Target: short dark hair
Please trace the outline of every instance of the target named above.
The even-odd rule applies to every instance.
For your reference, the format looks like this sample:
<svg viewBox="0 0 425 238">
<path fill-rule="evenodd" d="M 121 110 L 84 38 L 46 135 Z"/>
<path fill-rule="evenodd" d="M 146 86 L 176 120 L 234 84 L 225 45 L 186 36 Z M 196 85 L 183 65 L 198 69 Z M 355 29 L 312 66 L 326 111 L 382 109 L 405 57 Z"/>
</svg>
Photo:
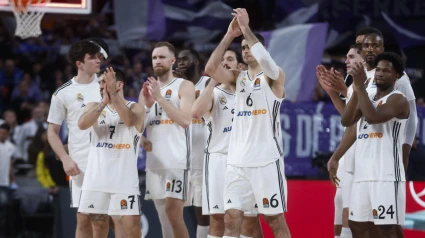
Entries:
<svg viewBox="0 0 425 238">
<path fill-rule="evenodd" d="M 120 81 L 124 83 L 125 86 L 126 83 L 126 78 L 125 73 L 121 70 L 117 68 L 113 68 L 113 69 L 115 73 L 116 81 Z M 106 69 L 103 70 L 98 73 L 98 77 L 99 77 L 105 73 L 106 71 Z"/>
<path fill-rule="evenodd" d="M 359 55 L 360 54 L 361 54 L 362 49 L 362 45 L 360 44 L 352 44 L 350 47 L 350 49 L 355 49 Z"/>
<path fill-rule="evenodd" d="M 366 35 L 374 33 L 381 37 L 382 39 L 383 37 L 383 35 L 381 31 L 376 28 L 372 27 L 366 27 L 361 29 L 356 32 L 356 37 L 360 36 L 361 35 Z"/>
<path fill-rule="evenodd" d="M 110 54 L 109 51 L 109 47 L 106 42 L 102 39 L 97 37 L 91 37 L 86 39 L 95 43 L 105 50 L 105 51 L 108 55 Z"/>
<path fill-rule="evenodd" d="M 198 59 L 200 62 L 200 56 L 198 52 L 194 49 L 190 48 L 191 49 L 187 49 L 194 59 Z"/>
<path fill-rule="evenodd" d="M 3 129 L 9 132 L 10 130 L 10 126 L 6 123 L 4 123 L 0 125 L 0 129 Z"/>
<path fill-rule="evenodd" d="M 246 64 L 245 63 L 243 60 L 242 56 L 240 52 L 240 49 L 239 51 L 234 48 L 231 47 L 226 50 L 227 51 L 231 51 L 235 53 L 236 59 L 238 63 Z"/>
<path fill-rule="evenodd" d="M 403 64 L 402 59 L 398 54 L 391 52 L 385 52 L 383 53 L 378 55 L 375 60 L 375 65 L 377 65 L 380 61 L 385 60 L 391 62 L 393 67 L 395 70 L 400 76 L 400 77 L 402 76 L 404 72 L 404 68 Z"/>
<path fill-rule="evenodd" d="M 267 46 L 265 44 L 265 40 L 263 36 L 262 35 L 258 33 L 254 33 L 255 36 L 263 46 Z M 245 37 L 241 38 L 244 39 L 245 39 Z"/>
<path fill-rule="evenodd" d="M 154 49 L 162 47 L 167 47 L 169 50 L 170 51 L 174 54 L 172 55 L 175 55 L 175 47 L 170 43 L 166 41 L 161 41 L 163 42 L 159 42 L 155 44 L 153 49 Z"/>
<path fill-rule="evenodd" d="M 364 39 L 365 39 L 369 37 L 379 37 L 382 41 L 383 45 L 384 44 L 384 40 L 382 36 L 376 33 L 372 33 L 365 35 Z"/>
<path fill-rule="evenodd" d="M 91 55 L 95 55 L 100 52 L 100 46 L 88 40 L 82 40 L 76 42 L 72 44 L 68 53 L 71 62 L 75 67 L 75 63 L 78 61 L 84 62 L 85 55 L 87 54 Z"/>
</svg>

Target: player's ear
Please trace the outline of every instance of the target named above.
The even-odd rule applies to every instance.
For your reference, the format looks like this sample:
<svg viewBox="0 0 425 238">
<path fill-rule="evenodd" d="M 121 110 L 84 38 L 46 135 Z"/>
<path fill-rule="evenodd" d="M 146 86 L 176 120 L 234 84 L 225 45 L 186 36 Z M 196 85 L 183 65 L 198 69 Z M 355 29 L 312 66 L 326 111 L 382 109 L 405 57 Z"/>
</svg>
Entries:
<svg viewBox="0 0 425 238">
<path fill-rule="evenodd" d="M 172 60 L 172 61 L 173 66 L 176 62 L 176 57 L 173 57 Z"/>
</svg>

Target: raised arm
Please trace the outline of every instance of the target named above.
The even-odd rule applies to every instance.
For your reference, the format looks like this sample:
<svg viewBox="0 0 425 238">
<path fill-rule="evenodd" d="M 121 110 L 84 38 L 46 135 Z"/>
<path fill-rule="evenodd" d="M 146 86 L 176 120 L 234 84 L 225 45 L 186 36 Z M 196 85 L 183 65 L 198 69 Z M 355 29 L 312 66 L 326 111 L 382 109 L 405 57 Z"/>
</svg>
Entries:
<svg viewBox="0 0 425 238">
<path fill-rule="evenodd" d="M 335 107 L 342 116 L 344 109 L 346 105 L 345 101 L 340 98 L 337 91 L 335 91 L 332 85 L 332 81 L 330 73 L 323 65 L 320 65 L 316 67 L 316 75 L 322 88 L 327 92 L 331 99 Z"/>
<path fill-rule="evenodd" d="M 104 108 L 105 108 L 107 104 L 103 103 L 103 101 L 99 103 L 95 102 L 91 102 L 87 104 L 82 115 L 80 117 L 78 121 L 78 126 L 81 130 L 85 130 L 89 128 L 94 125 L 101 114 Z"/>
<path fill-rule="evenodd" d="M 209 83 L 202 93 L 201 94 L 195 101 L 192 107 L 191 113 L 193 118 L 200 119 L 206 115 L 207 114 L 208 114 L 207 118 L 208 117 L 212 109 L 214 99 L 214 95 L 213 93 L 214 89 L 217 84 L 217 82 L 211 78 Z"/>
<path fill-rule="evenodd" d="M 162 96 L 160 92 L 160 88 L 158 82 L 153 78 L 149 76 L 149 93 L 153 96 L 156 101 L 162 108 L 162 110 L 166 112 L 169 118 L 179 125 L 184 128 L 188 128 L 190 125 L 192 120 L 191 111 L 192 106 L 195 99 L 195 89 L 193 84 L 191 81 L 185 80 L 181 83 L 179 90 L 180 108 L 176 108 L 171 104 Z"/>
<path fill-rule="evenodd" d="M 215 79 L 219 82 L 224 84 L 228 84 L 235 81 L 238 75 L 235 71 L 231 71 L 224 68 L 220 66 L 221 62 L 222 62 L 222 58 L 225 52 L 230 45 L 234 38 L 238 37 L 242 34 L 235 17 L 230 24 L 227 32 L 217 47 L 213 52 L 210 57 L 205 67 L 206 73 L 211 77 Z"/>
<path fill-rule="evenodd" d="M 349 127 L 356 124 L 359 119 L 361 118 L 362 114 L 361 110 L 358 106 L 358 97 L 356 91 L 353 91 L 353 93 L 348 103 L 345 107 L 342 114 L 341 120 L 341 124 L 345 127 Z"/>
</svg>

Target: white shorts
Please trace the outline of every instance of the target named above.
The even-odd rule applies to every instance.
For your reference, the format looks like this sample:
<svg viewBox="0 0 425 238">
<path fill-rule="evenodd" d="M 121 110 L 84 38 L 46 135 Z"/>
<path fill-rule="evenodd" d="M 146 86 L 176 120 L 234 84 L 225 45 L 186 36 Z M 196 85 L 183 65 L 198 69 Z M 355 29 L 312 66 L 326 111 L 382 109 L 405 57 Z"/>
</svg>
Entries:
<svg viewBox="0 0 425 238">
<path fill-rule="evenodd" d="M 70 177 L 69 185 L 70 191 L 70 207 L 73 208 L 79 208 L 80 200 L 81 196 L 82 188 L 84 177 L 84 172 L 83 172 L 79 174 L 80 175 Z"/>
<path fill-rule="evenodd" d="M 188 170 L 180 169 L 168 169 L 166 170 L 146 170 L 146 187 L 145 200 L 150 200 L 165 199 L 166 197 L 179 199 L 184 201 L 188 200 L 188 187 L 189 185 Z"/>
<path fill-rule="evenodd" d="M 344 208 L 348 208 L 350 204 L 350 198 L 353 181 L 353 174 L 346 172 L 344 174 L 344 184 L 341 189 L 342 189 L 342 207 Z"/>
<path fill-rule="evenodd" d="M 342 225 L 342 219 L 343 207 L 343 203 L 342 188 L 338 187 L 337 187 L 334 199 L 334 208 L 335 212 L 334 219 L 334 225 Z"/>
<path fill-rule="evenodd" d="M 223 198 L 224 184 L 225 180 L 223 175 L 223 171 L 226 171 L 227 159 L 227 154 L 215 153 L 210 154 L 206 154 L 204 161 L 203 179 L 202 194 L 202 211 L 203 215 L 216 214 L 224 214 L 224 203 Z"/>
<path fill-rule="evenodd" d="M 102 214 L 123 216 L 130 215 L 141 215 L 141 203 L 139 194 L 122 194 L 112 193 L 93 191 L 83 190 L 80 203 L 80 206 L 78 210 L 80 213 L 93 214 Z"/>
<path fill-rule="evenodd" d="M 192 205 L 196 207 L 202 207 L 202 189 L 203 175 L 203 171 L 200 169 L 193 169 L 195 170 L 190 170 L 189 191 L 189 201 L 190 199 Z"/>
<path fill-rule="evenodd" d="M 287 185 L 284 173 L 284 168 L 282 160 L 281 159 L 262 167 L 238 167 L 230 165 L 227 165 L 225 176 L 224 197 L 224 210 L 235 209 L 247 212 L 252 211 L 252 204 L 258 205 L 258 212 L 265 215 L 276 215 L 287 211 Z"/>
<path fill-rule="evenodd" d="M 406 200 L 405 182 L 372 181 L 367 182 L 354 182 L 352 187 L 350 205 L 349 220 L 360 222 L 374 222 L 375 225 L 403 225 L 405 220 Z"/>
</svg>

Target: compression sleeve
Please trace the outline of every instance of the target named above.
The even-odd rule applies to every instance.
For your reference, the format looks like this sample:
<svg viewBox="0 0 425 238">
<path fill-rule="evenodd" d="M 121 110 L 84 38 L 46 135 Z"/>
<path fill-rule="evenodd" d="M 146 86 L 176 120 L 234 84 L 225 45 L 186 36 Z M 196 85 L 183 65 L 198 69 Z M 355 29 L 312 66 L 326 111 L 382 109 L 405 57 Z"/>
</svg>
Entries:
<svg viewBox="0 0 425 238">
<path fill-rule="evenodd" d="M 258 62 L 261 68 L 265 75 L 266 75 L 271 79 L 276 81 L 279 76 L 279 68 L 276 64 L 275 62 L 272 58 L 269 53 L 259 41 L 251 47 L 251 52 L 252 54 Z"/>
<path fill-rule="evenodd" d="M 417 117 L 416 103 L 415 100 L 411 100 L 409 101 L 410 109 L 410 114 L 408 119 L 407 119 L 405 131 L 405 139 L 404 144 L 407 144 L 412 145 L 413 142 L 416 135 L 417 125 L 418 122 Z"/>
</svg>

